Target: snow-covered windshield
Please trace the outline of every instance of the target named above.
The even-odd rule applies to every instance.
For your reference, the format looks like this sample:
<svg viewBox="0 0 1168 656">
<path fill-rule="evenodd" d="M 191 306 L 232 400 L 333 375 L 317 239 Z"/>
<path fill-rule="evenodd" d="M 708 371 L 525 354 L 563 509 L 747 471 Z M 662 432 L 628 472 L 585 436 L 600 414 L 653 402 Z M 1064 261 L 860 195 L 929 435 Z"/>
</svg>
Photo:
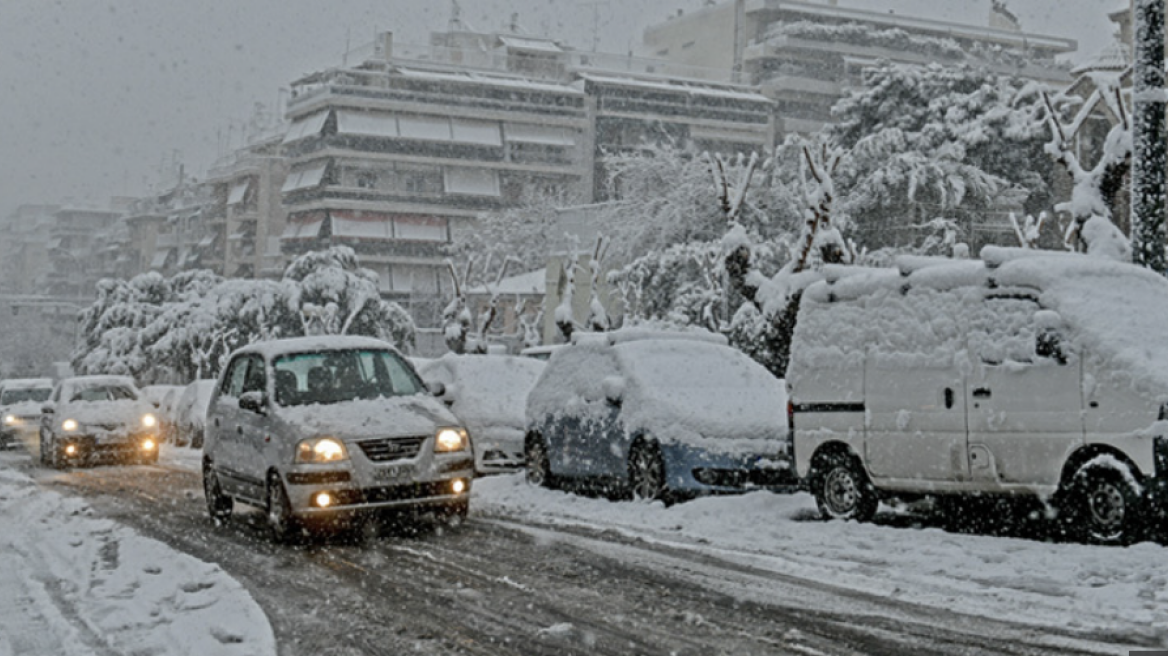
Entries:
<svg viewBox="0 0 1168 656">
<path fill-rule="evenodd" d="M 0 397 L 0 405 L 10 405 L 25 402 L 41 402 L 47 400 L 52 391 L 51 388 L 20 388 L 16 389 L 4 390 Z"/>
<path fill-rule="evenodd" d="M 314 404 L 328 404 L 357 399 L 413 395 L 426 389 L 412 369 L 401 357 L 390 351 L 355 349 L 292 354 L 278 357 L 274 362 L 275 382 L 275 400 L 278 405 L 287 406 Z"/>
<path fill-rule="evenodd" d="M 78 387 L 73 389 L 68 400 L 72 401 L 101 402 L 106 401 L 137 400 L 138 396 L 133 388 L 123 385 L 102 383 L 104 384 L 95 384 Z"/>
</svg>

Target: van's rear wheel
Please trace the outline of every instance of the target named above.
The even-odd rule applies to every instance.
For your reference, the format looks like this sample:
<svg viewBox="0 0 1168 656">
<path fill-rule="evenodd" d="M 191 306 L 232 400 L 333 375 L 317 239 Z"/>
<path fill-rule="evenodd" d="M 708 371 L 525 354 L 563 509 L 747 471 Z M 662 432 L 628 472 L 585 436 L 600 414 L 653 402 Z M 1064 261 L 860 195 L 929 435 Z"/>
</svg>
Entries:
<svg viewBox="0 0 1168 656">
<path fill-rule="evenodd" d="M 1097 544 L 1131 544 L 1140 539 L 1142 528 L 1142 509 L 1141 497 L 1135 486 L 1135 474 L 1125 465 L 1118 463 L 1104 465 L 1088 463 L 1075 472 L 1066 488 L 1062 509 L 1069 519 L 1076 537 L 1084 541 Z"/>
<path fill-rule="evenodd" d="M 878 500 L 875 491 L 858 461 L 853 457 L 847 454 L 837 452 L 818 455 L 812 467 L 811 487 L 820 511 L 825 519 L 848 519 L 864 522 L 871 520 L 877 510 Z"/>
</svg>

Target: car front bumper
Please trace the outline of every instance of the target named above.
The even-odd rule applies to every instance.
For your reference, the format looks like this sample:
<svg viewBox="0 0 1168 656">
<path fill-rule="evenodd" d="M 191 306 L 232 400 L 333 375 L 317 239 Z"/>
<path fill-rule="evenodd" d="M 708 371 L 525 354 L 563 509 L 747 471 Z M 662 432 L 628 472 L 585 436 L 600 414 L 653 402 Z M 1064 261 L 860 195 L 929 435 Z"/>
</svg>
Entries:
<svg viewBox="0 0 1168 656">
<path fill-rule="evenodd" d="M 376 466 L 360 465 L 343 468 L 321 465 L 297 465 L 289 469 L 283 476 L 293 514 L 303 519 L 339 519 L 360 515 L 407 509 L 443 509 L 466 504 L 469 499 L 474 470 L 474 462 L 470 452 L 456 455 L 427 458 L 421 463 L 392 463 Z"/>
<path fill-rule="evenodd" d="M 65 461 L 103 460 L 120 460 L 157 454 L 159 441 L 158 435 L 154 431 L 129 434 L 71 434 L 54 436 L 54 446 Z"/>
<path fill-rule="evenodd" d="M 738 493 L 751 490 L 770 489 L 774 490 L 791 488 L 797 484 L 793 466 L 784 454 L 777 453 L 724 454 L 711 452 L 684 444 L 661 444 L 666 469 L 666 479 L 670 490 L 675 492 L 708 493 Z"/>
</svg>

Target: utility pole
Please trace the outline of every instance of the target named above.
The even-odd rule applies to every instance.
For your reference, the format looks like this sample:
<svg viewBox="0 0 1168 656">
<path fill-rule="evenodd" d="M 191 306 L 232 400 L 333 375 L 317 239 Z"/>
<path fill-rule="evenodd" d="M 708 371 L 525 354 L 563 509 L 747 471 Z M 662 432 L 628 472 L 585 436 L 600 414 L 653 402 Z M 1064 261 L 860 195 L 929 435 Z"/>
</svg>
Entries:
<svg viewBox="0 0 1168 656">
<path fill-rule="evenodd" d="M 1165 141 L 1164 37 L 1165 0 L 1136 0 L 1135 7 L 1133 106 L 1131 231 L 1134 262 L 1163 274 L 1167 273 L 1165 250 L 1168 244 L 1165 216 L 1165 191 L 1168 160 Z"/>
</svg>

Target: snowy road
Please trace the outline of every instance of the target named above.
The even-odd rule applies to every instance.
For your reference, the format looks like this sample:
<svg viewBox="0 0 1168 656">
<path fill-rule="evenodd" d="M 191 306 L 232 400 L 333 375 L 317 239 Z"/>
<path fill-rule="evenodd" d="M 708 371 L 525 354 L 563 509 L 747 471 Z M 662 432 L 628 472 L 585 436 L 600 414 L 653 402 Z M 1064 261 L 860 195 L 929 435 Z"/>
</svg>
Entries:
<svg viewBox="0 0 1168 656">
<path fill-rule="evenodd" d="M 796 552 L 787 558 L 719 538 L 691 539 L 668 523 L 675 512 L 702 513 L 704 501 L 669 509 L 641 504 L 617 504 L 528 488 L 513 476 L 480 481 L 471 520 L 458 529 L 389 534 L 352 545 L 337 540 L 283 548 L 268 542 L 256 512 L 242 512 L 226 527 L 212 528 L 206 518 L 199 481 L 189 462 L 153 467 L 100 467 L 59 474 L 10 457 L 2 463 L 38 480 L 43 488 L 84 498 L 97 515 L 113 519 L 193 557 L 215 565 L 241 583 L 266 613 L 280 654 L 848 654 L 1126 654 L 1129 648 L 1157 648 L 1161 637 L 1110 622 L 1098 626 L 1089 621 L 1016 621 L 928 597 L 941 594 L 937 577 L 887 582 L 893 590 L 854 583 L 855 573 L 887 562 L 884 555 L 853 550 L 836 567 L 852 576 L 835 576 Z M 948 535 L 940 532 L 873 527 L 901 540 L 901 549 L 929 548 L 937 533 L 950 540 L 980 540 L 1017 551 L 1013 540 Z M 1163 555 L 1163 548 L 1150 545 L 1145 556 Z M 776 527 L 757 527 L 757 536 L 768 536 Z M 744 498 L 744 515 L 758 499 Z M 800 531 L 796 521 L 778 527 Z M 894 558 L 888 573 L 900 575 Z M 724 510 L 726 500 L 710 500 Z"/>
</svg>

